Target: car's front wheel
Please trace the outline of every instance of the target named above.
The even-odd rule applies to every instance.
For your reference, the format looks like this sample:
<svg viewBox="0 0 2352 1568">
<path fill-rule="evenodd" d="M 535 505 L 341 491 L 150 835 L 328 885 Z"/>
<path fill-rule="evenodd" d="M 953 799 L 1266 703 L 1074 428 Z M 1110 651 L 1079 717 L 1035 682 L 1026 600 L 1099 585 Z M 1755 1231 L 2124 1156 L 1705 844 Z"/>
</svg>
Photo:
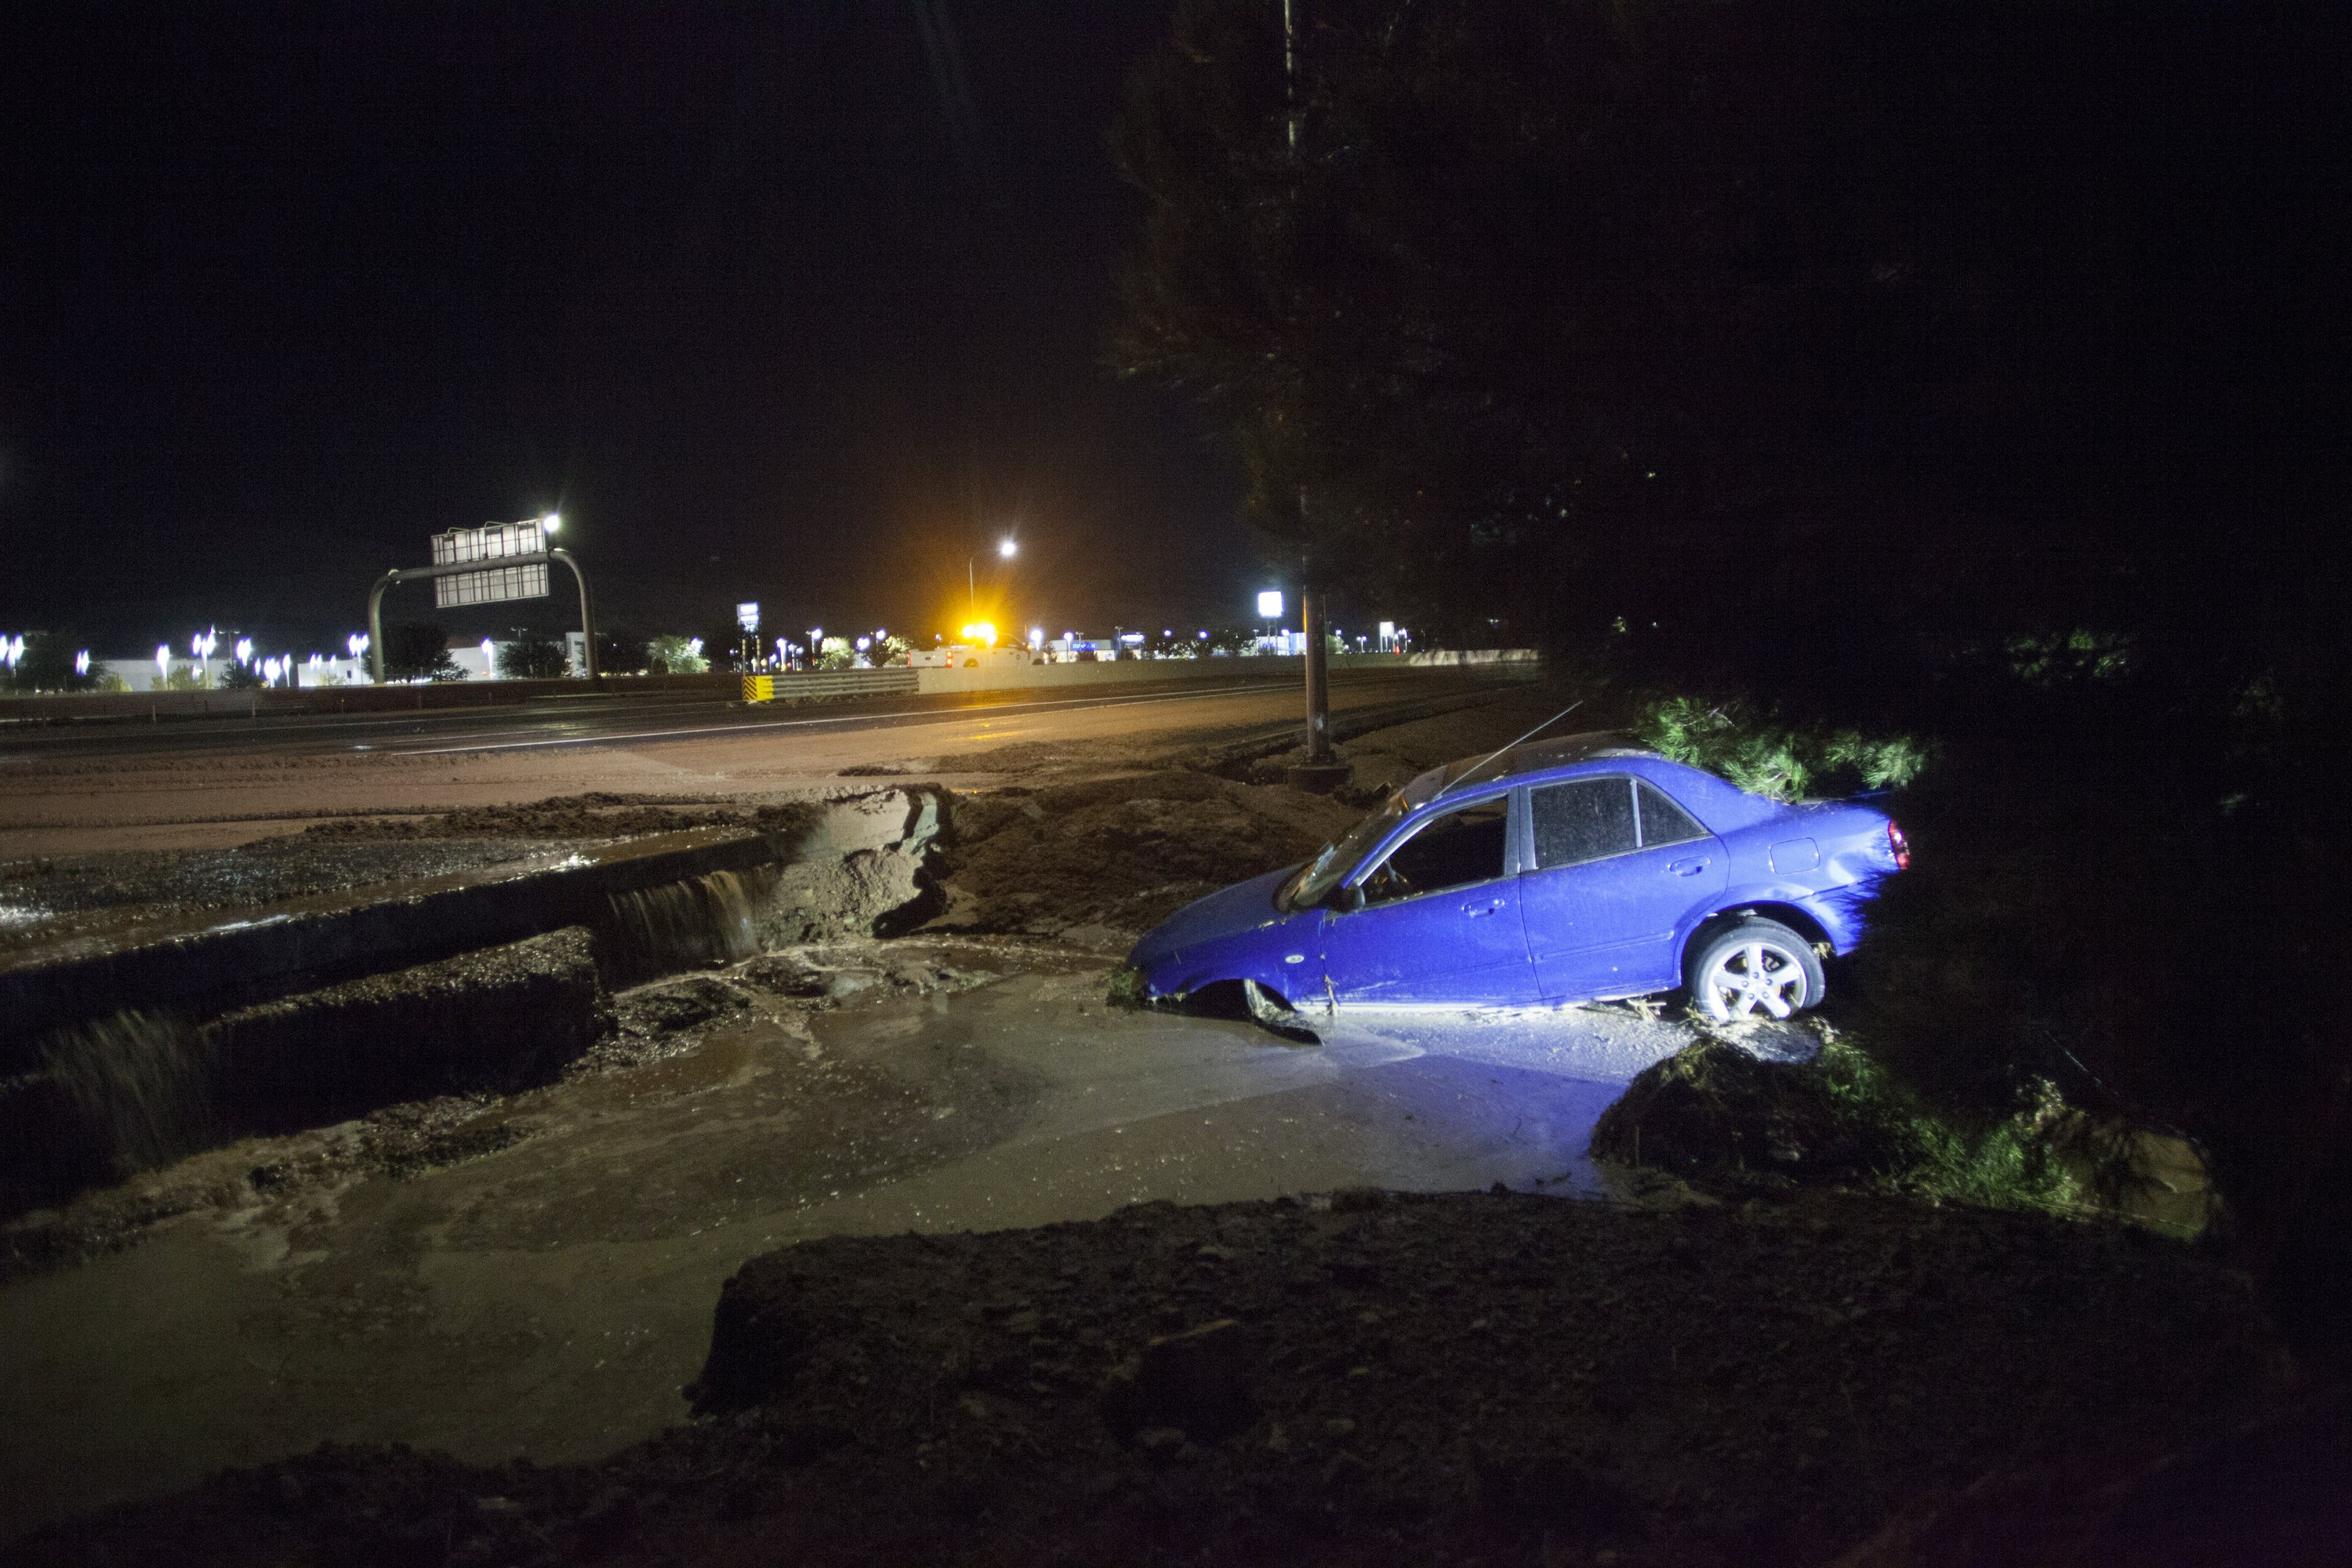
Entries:
<svg viewBox="0 0 2352 1568">
<path fill-rule="evenodd" d="M 1255 980 L 1244 979 L 1242 983 L 1244 998 L 1252 1017 L 1262 1028 L 1294 1043 L 1313 1045 L 1321 1043 L 1318 1036 L 1305 1026 L 1297 1009 L 1285 998 Z"/>
<path fill-rule="evenodd" d="M 1692 1002 L 1704 1015 L 1719 1023 L 1753 1018 L 1759 1014 L 1781 1020 L 1819 1003 L 1825 988 L 1821 963 L 1811 944 L 1797 932 L 1776 921 L 1752 917 L 1719 931 L 1696 952 L 1687 972 Z"/>
</svg>

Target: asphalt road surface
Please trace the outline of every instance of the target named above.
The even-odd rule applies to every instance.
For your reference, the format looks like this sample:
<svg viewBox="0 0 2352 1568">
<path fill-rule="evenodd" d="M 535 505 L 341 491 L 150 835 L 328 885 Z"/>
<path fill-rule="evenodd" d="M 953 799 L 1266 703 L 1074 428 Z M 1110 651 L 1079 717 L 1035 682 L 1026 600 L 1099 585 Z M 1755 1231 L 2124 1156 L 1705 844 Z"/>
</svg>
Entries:
<svg viewBox="0 0 2352 1568">
<path fill-rule="evenodd" d="M 513 709 L 195 721 L 26 729 L 0 735 L 0 858 L 97 850 L 220 847 L 332 816 L 418 813 L 521 803 L 592 791 L 695 799 L 794 792 L 829 785 L 846 768 L 888 767 L 950 779 L 986 777 L 985 753 L 1004 749 L 1237 735 L 1298 721 L 1301 697 L 1291 680 L 1223 680 L 1167 689 L 1075 694 L 1016 690 L 968 697 L 876 699 L 777 709 L 671 696 L 582 698 Z M 1334 711 L 1439 697 L 1474 685 L 1460 670 L 1412 670 L 1334 676 Z"/>
</svg>

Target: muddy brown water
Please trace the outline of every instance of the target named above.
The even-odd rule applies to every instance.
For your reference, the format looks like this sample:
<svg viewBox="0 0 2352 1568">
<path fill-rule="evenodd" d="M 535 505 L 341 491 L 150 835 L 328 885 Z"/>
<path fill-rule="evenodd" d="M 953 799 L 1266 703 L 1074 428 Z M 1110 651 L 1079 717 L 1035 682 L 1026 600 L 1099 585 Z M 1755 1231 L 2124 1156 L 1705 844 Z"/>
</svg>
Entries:
<svg viewBox="0 0 2352 1568">
<path fill-rule="evenodd" d="M 1108 1010 L 1100 1002 L 1108 955 L 970 940 L 826 950 L 822 958 L 878 983 L 823 1011 L 770 997 L 698 1031 L 682 1052 L 519 1096 L 482 1113 L 525 1135 L 499 1152 L 399 1180 L 323 1160 L 353 1126 L 208 1152 L 145 1181 L 209 1188 L 216 1202 L 158 1226 L 123 1251 L 0 1287 L 0 1538 L 87 1508 L 186 1485 L 210 1470 L 303 1452 L 322 1441 L 409 1442 L 477 1461 L 590 1459 L 684 1418 L 678 1388 L 698 1370 L 720 1281 L 751 1254 L 817 1235 L 988 1229 L 1094 1217 L 1143 1199 L 1208 1203 L 1366 1184 L 1434 1192 L 1489 1185 L 1602 1196 L 1607 1184 L 1583 1156 L 1592 1121 L 1636 1070 L 1687 1042 L 1681 1028 L 1612 1010 L 1366 1017 L 1312 1048 L 1285 1044 L 1246 1024 Z M 929 994 L 892 994 L 885 971 L 927 962 L 964 977 Z M 310 1160 L 330 1174 L 256 1184 L 249 1173 Z"/>
</svg>

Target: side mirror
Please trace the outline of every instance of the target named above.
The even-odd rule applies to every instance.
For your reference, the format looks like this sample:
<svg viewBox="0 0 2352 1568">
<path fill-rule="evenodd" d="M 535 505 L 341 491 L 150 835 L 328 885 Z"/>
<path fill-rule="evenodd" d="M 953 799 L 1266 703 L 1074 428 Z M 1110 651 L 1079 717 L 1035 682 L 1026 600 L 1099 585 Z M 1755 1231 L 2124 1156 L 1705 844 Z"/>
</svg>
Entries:
<svg viewBox="0 0 2352 1568">
<path fill-rule="evenodd" d="M 1349 912 L 1360 910 L 1366 906 L 1366 896 L 1361 887 L 1350 885 L 1337 889 L 1325 906 L 1338 912 Z"/>
</svg>

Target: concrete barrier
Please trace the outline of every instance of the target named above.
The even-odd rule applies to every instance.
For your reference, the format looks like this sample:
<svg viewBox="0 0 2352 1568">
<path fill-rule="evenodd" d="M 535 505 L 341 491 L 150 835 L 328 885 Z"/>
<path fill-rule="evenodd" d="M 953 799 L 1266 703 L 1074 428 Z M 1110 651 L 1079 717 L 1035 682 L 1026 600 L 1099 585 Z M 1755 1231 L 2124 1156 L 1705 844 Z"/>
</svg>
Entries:
<svg viewBox="0 0 2352 1568">
<path fill-rule="evenodd" d="M 0 698 L 0 721 L 159 721 L 203 717 L 253 717 L 342 712 L 359 713 L 484 707 L 640 695 L 703 695 L 721 700 L 737 695 L 739 679 L 730 673 L 693 676 L 614 676 L 597 685 L 583 679 L 476 680 L 325 688 L 30 695 Z"/>
<path fill-rule="evenodd" d="M 459 681 L 361 687 L 0 697 L 0 722 L 154 721 L 170 719 L 446 710 L 644 695 L 705 696 L 715 701 L 741 700 L 740 677 L 716 673 L 698 676 L 614 676 L 595 686 L 581 679 Z M 1002 661 L 971 668 L 905 668 L 781 672 L 772 677 L 775 700 L 970 692 L 1036 689 L 1092 689 L 1144 683 L 1303 680 L 1303 658 L 1255 656 L 1043 664 Z M 1536 668 L 1537 654 L 1525 648 L 1332 655 L 1331 669 L 1351 671 L 1430 668 Z"/>
<path fill-rule="evenodd" d="M 1023 689 L 1097 688 L 1155 682 L 1276 680 L 1303 683 L 1304 657 L 1263 656 L 1041 664 L 995 663 L 971 668 L 924 668 L 914 671 L 925 694 Z M 1328 666 L 1335 671 L 1393 670 L 1418 668 L 1488 667 L 1533 670 L 1538 661 L 1533 649 L 1445 650 L 1410 654 L 1349 654 L 1331 656 Z"/>
</svg>

